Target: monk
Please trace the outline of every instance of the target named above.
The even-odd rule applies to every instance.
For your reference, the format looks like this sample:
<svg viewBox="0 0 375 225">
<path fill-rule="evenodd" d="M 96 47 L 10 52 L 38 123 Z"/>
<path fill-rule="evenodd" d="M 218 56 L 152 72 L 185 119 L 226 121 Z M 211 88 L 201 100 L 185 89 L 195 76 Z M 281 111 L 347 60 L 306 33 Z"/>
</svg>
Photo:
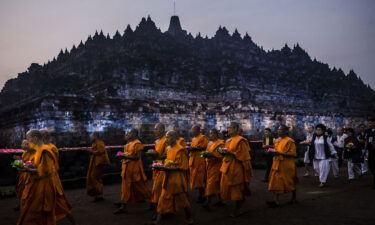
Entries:
<svg viewBox="0 0 375 225">
<path fill-rule="evenodd" d="M 155 135 L 157 139 L 155 142 L 155 150 L 157 153 L 157 155 L 153 156 L 153 162 L 156 163 L 162 163 L 166 157 L 166 148 L 167 146 L 165 132 L 165 125 L 161 123 L 159 123 L 155 125 L 154 130 L 154 135 Z M 162 183 L 164 179 L 165 173 L 164 171 L 161 171 L 153 169 L 153 184 L 150 202 L 151 206 L 152 210 L 157 205 L 162 189 Z"/>
<path fill-rule="evenodd" d="M 225 146 L 228 152 L 223 154 L 224 156 L 222 165 L 220 169 L 222 176 L 221 178 L 220 191 L 221 198 L 224 200 L 231 200 L 236 202 L 235 208 L 230 216 L 233 217 L 237 217 L 242 214 L 241 209 L 242 206 L 245 201 L 245 197 L 250 195 L 250 190 L 249 185 L 252 174 L 252 170 L 250 152 L 250 147 L 248 141 L 243 137 L 239 135 L 240 128 L 238 123 L 232 122 L 228 128 L 228 134 L 230 137 L 226 142 Z"/>
<path fill-rule="evenodd" d="M 181 135 L 181 133 L 178 127 L 176 127 L 173 129 L 177 134 L 178 135 L 177 144 L 178 144 L 183 147 L 186 148 L 187 144 L 186 140 Z"/>
<path fill-rule="evenodd" d="M 30 161 L 32 159 L 31 158 L 35 152 L 35 150 L 31 148 L 28 141 L 27 140 L 23 140 L 21 147 L 21 148 L 26 151 L 20 156 L 15 155 L 12 157 L 16 160 Z M 20 199 L 21 199 L 23 190 L 25 186 L 25 182 L 27 181 L 30 174 L 29 172 L 23 171 L 19 171 L 18 174 L 18 182 L 16 188 L 16 197 Z M 20 204 L 18 204 L 14 209 L 15 211 L 19 211 L 20 207 Z"/>
<path fill-rule="evenodd" d="M 207 172 L 206 177 L 207 177 L 205 191 L 205 195 L 207 198 L 207 202 L 203 207 L 211 211 L 212 207 L 212 199 L 214 196 L 218 196 L 218 201 L 215 205 L 219 206 L 223 204 L 220 197 L 220 180 L 221 176 L 220 169 L 222 162 L 222 155 L 215 151 L 219 148 L 225 148 L 225 143 L 223 139 L 219 139 L 219 131 L 216 129 L 211 129 L 209 133 L 209 140 L 208 145 L 206 151 L 210 152 L 203 156 L 206 158 L 206 168 Z"/>
<path fill-rule="evenodd" d="M 121 201 L 120 207 L 113 214 L 120 214 L 127 213 L 127 204 L 136 202 L 148 199 L 150 199 L 150 191 L 148 187 L 147 181 L 147 177 L 145 175 L 141 158 L 141 151 L 143 150 L 143 146 L 138 137 L 138 132 L 136 129 L 132 129 L 124 135 L 127 142 L 124 148 L 124 155 L 118 158 L 122 158 L 122 172 Z"/>
<path fill-rule="evenodd" d="M 274 197 L 274 201 L 267 201 L 267 204 L 271 207 L 279 207 L 279 195 L 285 193 L 292 192 L 292 197 L 290 203 L 296 203 L 296 185 L 298 181 L 297 176 L 297 171 L 294 157 L 297 155 L 295 141 L 288 136 L 288 126 L 282 125 L 277 129 L 278 137 L 274 143 L 276 151 L 274 154 L 272 167 L 270 175 L 268 190 L 273 193 Z"/>
<path fill-rule="evenodd" d="M 178 138 L 177 140 L 177 144 L 178 144 L 184 148 L 185 150 L 187 146 L 187 143 L 184 137 L 181 136 L 181 133 L 179 128 L 175 126 L 173 130 L 177 133 Z M 184 172 L 185 176 L 186 182 L 189 183 L 189 170 L 188 170 Z"/>
<path fill-rule="evenodd" d="M 204 203 L 205 201 L 204 193 L 206 174 L 206 163 L 204 158 L 200 157 L 200 152 L 206 150 L 208 142 L 207 137 L 202 134 L 201 131 L 200 126 L 194 125 L 191 129 L 191 133 L 194 137 L 191 142 L 190 151 L 189 165 L 190 171 L 189 169 L 190 175 L 190 190 L 199 190 L 199 195 L 197 203 Z"/>
<path fill-rule="evenodd" d="M 185 174 L 188 169 L 188 159 L 187 152 L 184 147 L 180 146 L 177 142 L 178 137 L 177 132 L 173 131 L 169 131 L 166 135 L 168 147 L 167 153 L 167 157 L 164 163 L 164 170 L 166 174 L 163 183 L 162 192 L 158 202 L 157 211 L 157 215 L 156 220 L 148 224 L 160 224 L 161 219 L 163 214 L 175 213 L 180 210 L 184 208 L 186 220 L 187 220 L 188 224 L 193 224 L 193 220 L 188 196 L 188 186 L 187 182 L 185 178 Z"/>
<path fill-rule="evenodd" d="M 57 219 L 55 213 L 57 192 L 59 192 L 55 177 L 57 172 L 55 168 L 56 160 L 54 152 L 46 145 L 42 141 L 42 136 L 39 130 L 31 130 L 26 133 L 26 138 L 34 150 L 36 151 L 31 160 L 35 166 L 25 168 L 25 170 L 31 174 L 26 182 L 22 195 L 20 215 L 17 225 L 28 225 L 32 224 L 39 225 L 55 225 Z"/>
<path fill-rule="evenodd" d="M 66 217 L 70 222 L 70 223 L 74 225 L 75 223 L 76 225 L 75 220 L 71 213 L 72 208 L 70 204 L 65 195 L 63 187 L 58 173 L 59 167 L 59 154 L 58 149 L 54 144 L 50 142 L 50 134 L 48 130 L 40 130 L 40 132 L 42 136 L 42 142 L 50 148 L 55 155 L 56 160 L 55 162 L 56 176 L 54 176 L 56 185 L 58 186 L 57 189 L 56 203 L 55 212 L 56 220 L 59 220 Z"/>
<path fill-rule="evenodd" d="M 107 151 L 105 147 L 105 143 L 102 141 L 98 132 L 93 132 L 92 137 L 93 142 L 92 149 L 86 149 L 90 155 L 90 159 L 89 166 L 87 174 L 86 186 L 87 194 L 90 196 L 94 197 L 93 203 L 94 202 L 104 201 L 103 192 L 104 186 L 102 181 L 102 177 L 105 167 L 110 164 L 110 163 Z"/>
</svg>

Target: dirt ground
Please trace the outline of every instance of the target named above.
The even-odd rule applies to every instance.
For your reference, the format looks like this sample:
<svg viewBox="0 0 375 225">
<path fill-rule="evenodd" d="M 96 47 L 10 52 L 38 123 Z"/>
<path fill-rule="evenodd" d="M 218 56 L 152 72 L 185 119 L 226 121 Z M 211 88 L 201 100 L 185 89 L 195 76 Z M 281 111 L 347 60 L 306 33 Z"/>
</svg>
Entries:
<svg viewBox="0 0 375 225">
<path fill-rule="evenodd" d="M 340 178 L 336 180 L 330 175 L 327 187 L 318 189 L 318 177 L 302 178 L 303 169 L 299 168 L 299 173 L 298 197 L 299 203 L 294 205 L 283 204 L 281 208 L 271 209 L 265 204 L 265 200 L 270 200 L 271 196 L 267 189 L 267 184 L 261 181 L 265 170 L 255 170 L 255 175 L 251 184 L 252 196 L 248 198 L 244 206 L 245 215 L 234 219 L 228 216 L 234 204 L 230 203 L 224 207 L 217 208 L 213 211 L 207 212 L 199 205 L 195 203 L 196 193 L 190 191 L 190 195 L 196 224 L 233 225 L 257 224 L 268 225 L 286 224 L 291 225 L 297 224 L 308 225 L 366 225 L 375 225 L 375 190 L 371 188 L 371 175 L 366 175 L 357 180 L 348 181 L 346 168 L 341 171 Z M 141 225 L 150 220 L 152 213 L 147 211 L 148 203 L 138 203 L 128 206 L 129 214 L 113 215 L 115 208 L 113 204 L 119 200 L 120 184 L 105 185 L 105 201 L 97 203 L 92 203 L 90 198 L 85 193 L 85 189 L 66 190 L 66 194 L 73 206 L 73 213 L 79 225 L 103 225 L 107 224 L 114 225 Z M 17 201 L 16 197 L 0 200 L 0 225 L 16 224 L 18 215 L 13 209 Z M 163 218 L 163 225 L 181 225 L 185 224 L 183 211 L 173 215 L 169 215 Z M 69 225 L 68 221 L 64 219 L 56 223 L 60 225 Z M 290 195 L 284 195 L 282 201 L 286 203 Z"/>
</svg>

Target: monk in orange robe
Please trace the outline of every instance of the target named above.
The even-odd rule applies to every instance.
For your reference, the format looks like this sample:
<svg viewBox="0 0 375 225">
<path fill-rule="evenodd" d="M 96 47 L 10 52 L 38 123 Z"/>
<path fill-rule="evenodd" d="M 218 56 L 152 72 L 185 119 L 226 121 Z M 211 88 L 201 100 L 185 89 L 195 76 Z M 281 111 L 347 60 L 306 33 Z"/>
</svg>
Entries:
<svg viewBox="0 0 375 225">
<path fill-rule="evenodd" d="M 188 184 L 185 177 L 185 174 L 188 169 L 188 157 L 187 152 L 185 148 L 177 144 L 178 137 L 177 132 L 173 131 L 169 131 L 166 135 L 168 147 L 166 160 L 164 162 L 164 170 L 166 174 L 164 177 L 161 196 L 160 196 L 157 208 L 157 215 L 156 220 L 149 224 L 160 224 L 161 219 L 163 214 L 175 213 L 180 210 L 184 208 L 186 219 L 189 224 L 193 224 L 193 220 L 188 196 Z"/>
<path fill-rule="evenodd" d="M 252 174 L 252 170 L 250 153 L 250 149 L 248 141 L 243 137 L 238 135 L 239 130 L 239 125 L 233 121 L 228 128 L 228 134 L 230 137 L 226 142 L 225 146 L 228 152 L 223 154 L 224 156 L 222 165 L 220 169 L 222 174 L 220 186 L 220 190 L 221 198 L 225 200 L 232 200 L 236 202 L 236 206 L 234 210 L 231 214 L 231 217 L 237 217 L 241 215 L 241 208 L 245 200 L 245 197 L 250 195 L 249 185 Z"/>
<path fill-rule="evenodd" d="M 69 220 L 71 224 L 76 224 L 74 218 L 71 213 L 72 207 L 69 202 L 65 195 L 63 187 L 58 173 L 59 167 L 59 154 L 58 149 L 54 144 L 50 142 L 50 134 L 48 130 L 40 130 L 42 137 L 43 144 L 47 145 L 55 155 L 56 160 L 55 163 L 55 168 L 57 172 L 55 178 L 56 185 L 58 186 L 57 189 L 56 203 L 55 212 L 56 220 L 59 220 L 65 217 Z"/>
<path fill-rule="evenodd" d="M 166 148 L 167 146 L 165 132 L 165 125 L 160 123 L 155 125 L 154 130 L 154 135 L 158 138 L 155 142 L 155 150 L 157 153 L 157 155 L 153 156 L 153 162 L 156 163 L 163 163 L 163 162 L 166 157 Z M 164 171 L 157 170 L 153 169 L 153 183 L 151 197 L 150 202 L 151 204 L 151 208 L 154 209 L 154 206 L 157 205 L 162 189 L 162 183 L 164 179 L 165 173 Z"/>
<path fill-rule="evenodd" d="M 86 149 L 90 155 L 90 159 L 89 166 L 87 174 L 86 186 L 87 194 L 94 197 L 94 202 L 102 201 L 104 200 L 103 195 L 103 190 L 104 186 L 102 181 L 102 177 L 105 167 L 110 164 L 110 163 L 107 151 L 105 147 L 105 143 L 102 141 L 98 132 L 94 132 L 92 135 L 93 142 L 92 149 Z"/>
<path fill-rule="evenodd" d="M 186 140 L 184 140 L 186 139 L 182 137 L 181 134 L 179 127 L 174 127 L 173 129 L 177 134 L 178 135 L 177 144 L 178 144 L 183 147 L 186 148 L 187 144 Z"/>
<path fill-rule="evenodd" d="M 28 175 L 29 177 L 30 173 L 25 171 L 19 171 L 18 174 L 18 182 L 16 188 L 16 197 L 20 199 L 21 199 L 23 190 L 25 186 L 25 183 L 28 179 Z M 35 150 L 30 147 L 28 142 L 27 140 L 23 140 L 21 147 L 21 148 L 26 151 L 20 156 L 15 155 L 12 157 L 16 160 L 30 161 L 30 160 L 32 156 L 35 152 Z M 20 208 L 20 205 L 19 204 L 14 208 L 17 212 Z"/>
<path fill-rule="evenodd" d="M 220 181 L 221 175 L 220 168 L 222 164 L 222 155 L 215 151 L 219 148 L 225 148 L 225 143 L 223 139 L 219 139 L 219 131 L 216 129 L 211 129 L 209 135 L 209 140 L 208 144 L 207 149 L 208 154 L 204 155 L 206 159 L 206 167 L 207 173 L 206 178 L 207 176 L 205 191 L 205 195 L 207 198 L 207 203 L 203 207 L 209 210 L 212 208 L 212 198 L 217 195 L 219 200 L 215 205 L 224 205 L 221 201 L 220 194 Z"/>
<path fill-rule="evenodd" d="M 141 151 L 143 150 L 143 146 L 138 137 L 138 132 L 135 128 L 126 133 L 125 138 L 127 142 L 124 148 L 124 155 L 121 157 L 122 161 L 122 170 L 121 177 L 122 175 L 121 198 L 121 204 L 119 208 L 113 214 L 118 214 L 127 213 L 127 204 L 136 202 L 148 199 L 150 199 L 150 191 L 147 182 L 147 178 L 145 175 L 141 158 Z"/>
<path fill-rule="evenodd" d="M 200 152 L 206 150 L 208 142 L 208 140 L 201 132 L 200 126 L 195 125 L 191 129 L 191 133 L 194 137 L 191 142 L 190 151 L 189 165 L 190 171 L 189 169 L 190 175 L 190 190 L 199 190 L 199 195 L 197 203 L 205 203 L 204 193 L 206 174 L 206 163 L 204 158 L 200 156 Z"/>
<path fill-rule="evenodd" d="M 271 207 L 279 207 L 279 195 L 285 193 L 292 192 L 292 197 L 290 203 L 296 203 L 296 184 L 298 183 L 297 172 L 296 166 L 294 158 L 297 155 L 295 141 L 288 136 L 288 127 L 282 124 L 278 129 L 278 136 L 279 138 L 275 140 L 274 144 L 277 152 L 273 153 L 274 154 L 272 167 L 270 177 L 269 183 L 268 190 L 274 194 L 274 201 L 267 201 L 267 204 Z"/>
<path fill-rule="evenodd" d="M 184 139 L 186 138 L 180 137 L 177 139 L 177 143 L 181 146 L 185 148 L 186 148 L 187 144 L 186 140 Z"/>
<path fill-rule="evenodd" d="M 26 171 L 30 172 L 31 174 L 26 182 L 22 195 L 20 216 L 17 225 L 55 225 L 57 219 L 55 214 L 56 202 L 56 198 L 59 186 L 56 183 L 55 177 L 57 172 L 55 168 L 56 160 L 55 155 L 51 149 L 46 145 L 43 144 L 41 133 L 37 130 L 32 130 L 26 133 L 26 137 L 32 148 L 36 150 L 31 159 L 35 167 L 25 167 Z"/>
<path fill-rule="evenodd" d="M 179 128 L 178 127 L 174 127 L 173 132 L 174 130 L 177 134 L 178 138 L 177 140 L 177 144 L 181 146 L 185 149 L 186 149 L 187 145 L 187 143 L 184 137 L 181 136 L 181 133 Z M 185 174 L 185 178 L 187 183 L 189 183 L 189 170 L 188 170 L 183 174 Z"/>
</svg>

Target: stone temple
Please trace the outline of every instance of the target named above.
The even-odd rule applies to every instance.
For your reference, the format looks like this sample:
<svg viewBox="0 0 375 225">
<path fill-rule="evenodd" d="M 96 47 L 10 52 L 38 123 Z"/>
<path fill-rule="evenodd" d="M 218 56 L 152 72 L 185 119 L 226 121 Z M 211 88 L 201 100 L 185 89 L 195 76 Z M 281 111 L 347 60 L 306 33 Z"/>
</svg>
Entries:
<svg viewBox="0 0 375 225">
<path fill-rule="evenodd" d="M 54 141 L 60 146 L 85 145 L 89 142 L 89 134 L 93 131 L 102 131 L 107 144 L 121 144 L 123 139 L 123 130 L 132 127 L 139 128 L 142 140 L 149 143 L 153 139 L 151 131 L 155 123 L 160 122 L 166 123 L 169 129 L 178 126 L 188 138 L 187 131 L 192 124 L 199 124 L 206 128 L 215 127 L 222 130 L 233 120 L 240 122 L 246 135 L 256 135 L 265 127 L 275 128 L 280 122 L 292 126 L 292 135 L 301 135 L 304 125 L 322 122 L 333 128 L 340 126 L 357 126 L 375 111 L 375 91 L 367 85 L 351 70 L 347 75 L 341 69 L 331 68 L 326 64 L 310 58 L 307 52 L 298 44 L 290 48 L 287 44 L 279 50 L 266 51 L 254 42 L 248 34 L 242 35 L 236 30 L 231 34 L 221 25 L 213 37 L 202 37 L 200 33 L 195 36 L 183 29 L 178 16 L 172 16 L 169 28 L 164 32 L 157 27 L 150 17 L 143 19 L 134 30 L 128 25 L 122 34 L 117 31 L 113 37 L 97 32 L 69 50 L 61 50 L 57 57 L 41 65 L 32 62 L 27 71 L 18 74 L 17 78 L 8 80 L 0 94 L 0 147 L 14 147 L 19 145 L 27 130 L 33 128 L 49 128 L 53 133 Z"/>
</svg>

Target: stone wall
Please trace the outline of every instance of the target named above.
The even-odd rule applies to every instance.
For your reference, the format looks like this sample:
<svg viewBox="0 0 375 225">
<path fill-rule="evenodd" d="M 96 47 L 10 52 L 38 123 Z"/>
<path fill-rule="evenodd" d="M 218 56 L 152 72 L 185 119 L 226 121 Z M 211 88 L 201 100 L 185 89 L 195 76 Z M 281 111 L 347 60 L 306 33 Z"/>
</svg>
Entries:
<svg viewBox="0 0 375 225">
<path fill-rule="evenodd" d="M 103 98 L 68 96 L 48 96 L 36 99 L 18 107 L 0 112 L 0 147 L 19 147 L 22 140 L 25 136 L 25 132 L 30 129 L 49 129 L 52 133 L 53 141 L 59 146 L 87 146 L 90 141 L 90 133 L 97 131 L 102 133 L 107 143 L 111 145 L 124 144 L 124 130 L 135 127 L 140 130 L 141 140 L 145 143 L 152 143 L 154 139 L 152 132 L 154 125 L 160 122 L 166 124 L 167 128 L 179 127 L 184 137 L 190 140 L 189 129 L 194 124 L 199 124 L 206 130 L 215 127 L 223 132 L 231 121 L 236 121 L 240 123 L 246 136 L 255 139 L 260 138 L 260 133 L 266 126 L 275 129 L 281 122 L 291 126 L 291 136 L 301 139 L 306 125 L 311 124 L 323 123 L 332 128 L 345 126 L 356 127 L 366 119 L 362 117 L 347 117 L 340 115 L 315 115 L 292 113 L 272 113 L 268 111 L 257 109 L 248 102 L 240 101 L 214 103 L 170 100 L 166 101 L 144 100 L 135 100 L 115 98 Z"/>
</svg>

